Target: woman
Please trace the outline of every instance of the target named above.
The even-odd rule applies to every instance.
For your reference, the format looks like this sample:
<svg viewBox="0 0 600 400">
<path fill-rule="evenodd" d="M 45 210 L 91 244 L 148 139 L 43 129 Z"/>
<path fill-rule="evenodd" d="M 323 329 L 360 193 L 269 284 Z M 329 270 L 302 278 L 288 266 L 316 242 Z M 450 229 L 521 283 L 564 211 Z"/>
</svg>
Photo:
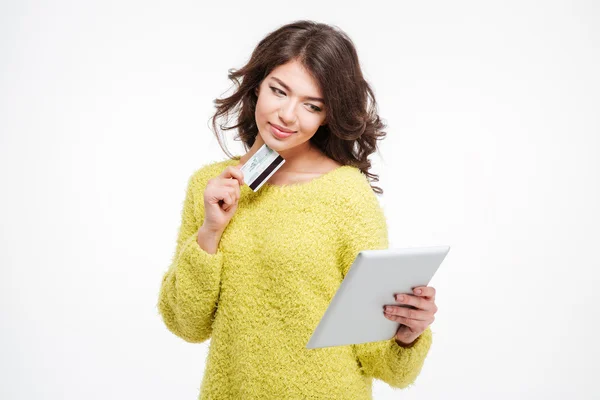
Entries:
<svg viewBox="0 0 600 400">
<path fill-rule="evenodd" d="M 363 79 L 353 42 L 337 28 L 309 21 L 297 21 L 273 31 L 259 43 L 247 65 L 229 76 L 239 87 L 231 97 L 216 101 L 218 107 L 212 123 L 216 130 L 216 119 L 240 105 L 237 125 L 225 129 L 237 128 L 248 153 L 201 166 L 189 179 L 174 258 L 162 281 L 158 307 L 168 330 L 189 342 L 199 343 L 212 338 L 199 399 L 371 399 L 372 378 L 382 379 L 394 388 L 404 388 L 415 382 L 432 342 L 431 324 L 437 309 L 433 287 L 421 287 L 399 299 L 390 299 L 391 311 L 381 316 L 401 323 L 396 335 L 388 340 L 354 345 L 309 349 L 305 346 L 359 251 L 388 248 L 387 223 L 374 192 L 383 192 L 370 186 L 369 178 L 379 179 L 369 171 L 368 155 L 376 151 L 376 141 L 385 136 L 370 86 Z M 287 160 L 256 193 L 244 184 L 241 166 L 265 143 Z M 414 309 L 392 306 L 400 303 L 412 305 Z"/>
</svg>

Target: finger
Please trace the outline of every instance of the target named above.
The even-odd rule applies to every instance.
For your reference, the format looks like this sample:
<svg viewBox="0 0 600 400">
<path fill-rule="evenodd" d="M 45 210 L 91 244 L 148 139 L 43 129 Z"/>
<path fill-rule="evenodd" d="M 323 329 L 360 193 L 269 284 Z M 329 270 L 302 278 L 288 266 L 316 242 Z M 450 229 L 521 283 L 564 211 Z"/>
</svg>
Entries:
<svg viewBox="0 0 600 400">
<path fill-rule="evenodd" d="M 429 300 L 421 297 L 408 294 L 400 294 L 396 296 L 396 301 L 404 305 L 408 305 L 416 307 L 416 308 L 429 311 L 433 308 Z"/>
<path fill-rule="evenodd" d="M 413 293 L 418 296 L 431 298 L 435 298 L 436 292 L 435 288 L 426 286 L 418 286 L 420 287 L 416 287 L 413 289 Z"/>
<path fill-rule="evenodd" d="M 243 178 L 243 172 L 238 168 L 234 166 L 227 166 L 220 176 L 222 178 L 232 178 L 236 179 L 241 187 L 244 183 Z"/>
<path fill-rule="evenodd" d="M 227 194 L 228 194 L 233 197 L 230 198 L 233 200 L 235 192 L 235 188 L 227 185 L 225 186 L 220 187 L 220 193 L 223 197 L 224 196 Z M 234 185 L 237 185 L 235 182 Z"/>
<path fill-rule="evenodd" d="M 234 189 L 233 193 L 235 196 L 237 202 L 241 196 L 241 188 L 238 181 L 236 179 L 232 178 L 226 178 L 224 182 L 225 185 Z"/>
<path fill-rule="evenodd" d="M 225 202 L 224 197 L 226 193 L 235 193 L 235 188 L 239 186 L 236 179 L 224 179 L 217 177 L 209 180 L 205 191 L 205 195 L 208 195 L 209 200 L 211 204 Z"/>
<path fill-rule="evenodd" d="M 234 184 L 238 187 L 229 188 L 229 193 L 232 203 L 232 205 L 236 205 L 238 203 L 239 199 L 239 193 L 238 195 L 239 189 L 239 184 L 238 186 L 236 181 Z"/>
<path fill-rule="evenodd" d="M 233 187 L 240 186 L 238 180 L 232 177 L 222 177 L 221 180 L 222 184 L 229 187 Z"/>
<path fill-rule="evenodd" d="M 229 194 L 232 200 L 232 203 L 237 203 L 238 199 L 237 193 L 237 189 L 234 187 L 229 187 L 228 190 Z M 236 184 L 237 186 L 237 183 Z"/>
<path fill-rule="evenodd" d="M 241 187 L 241 186 L 238 179 L 233 178 L 229 177 L 231 178 L 224 178 L 223 183 L 225 186 L 234 189 L 237 193 Z M 237 196 L 238 198 L 240 197 L 238 196 Z"/>
<path fill-rule="evenodd" d="M 207 199 L 210 204 L 215 204 L 221 206 L 221 205 L 226 203 L 226 201 L 225 196 L 227 192 L 222 186 L 218 186 L 218 183 L 213 183 L 213 185 L 217 185 L 210 189 L 210 191 L 207 190 L 207 195 L 208 195 Z"/>
<path fill-rule="evenodd" d="M 428 321 L 431 317 L 430 313 L 420 310 L 411 309 L 403 307 L 390 306 L 386 306 L 385 311 L 384 311 L 386 315 L 394 316 L 398 316 L 410 319 L 422 321 Z"/>
<path fill-rule="evenodd" d="M 233 202 L 234 204 L 238 203 L 239 197 L 237 192 L 239 190 L 235 188 L 231 188 L 230 194 Z"/>
<path fill-rule="evenodd" d="M 240 188 L 240 185 L 238 180 L 234 178 L 222 178 L 222 180 L 221 181 L 223 186 L 233 189 Z"/>
<path fill-rule="evenodd" d="M 413 330 L 414 331 L 418 331 L 423 322 L 405 317 L 404 316 L 392 315 L 386 315 L 386 318 L 402 324 L 407 326 Z"/>
<path fill-rule="evenodd" d="M 225 211 L 229 211 L 234 205 L 234 200 L 231 194 L 232 193 L 226 193 L 224 197 L 225 207 L 222 209 Z"/>
</svg>

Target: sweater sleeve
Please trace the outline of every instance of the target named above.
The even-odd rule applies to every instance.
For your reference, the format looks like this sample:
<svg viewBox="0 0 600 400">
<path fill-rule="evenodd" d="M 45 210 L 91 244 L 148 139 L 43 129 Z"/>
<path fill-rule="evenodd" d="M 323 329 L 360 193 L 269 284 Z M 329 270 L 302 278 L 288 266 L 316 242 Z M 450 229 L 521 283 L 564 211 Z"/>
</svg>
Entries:
<svg viewBox="0 0 600 400">
<path fill-rule="evenodd" d="M 203 220 L 203 203 L 202 192 L 206 181 L 205 170 L 201 169 L 191 176 L 189 180 L 181 214 L 181 222 L 178 233 L 175 252 L 168 270 L 164 273 L 161 285 L 157 307 L 166 326 L 171 332 L 189 342 L 199 343 L 208 339 L 212 332 L 212 324 L 220 290 L 220 280 L 223 261 L 223 255 L 220 248 L 213 254 L 207 252 L 201 248 L 197 242 L 197 234 Z"/>
<path fill-rule="evenodd" d="M 394 388 L 405 388 L 414 383 L 422 368 L 432 342 L 432 333 L 429 326 L 416 340 L 410 347 L 399 346 L 394 337 L 387 340 L 352 345 L 356 353 L 359 362 L 366 375 L 383 381 Z M 351 192 L 350 198 L 346 199 L 345 210 L 345 221 L 341 224 L 344 228 L 342 250 L 342 270 L 344 278 L 350 268 L 359 251 L 373 249 L 389 249 L 387 224 L 385 216 L 376 196 L 367 181 L 366 185 L 362 185 Z"/>
</svg>

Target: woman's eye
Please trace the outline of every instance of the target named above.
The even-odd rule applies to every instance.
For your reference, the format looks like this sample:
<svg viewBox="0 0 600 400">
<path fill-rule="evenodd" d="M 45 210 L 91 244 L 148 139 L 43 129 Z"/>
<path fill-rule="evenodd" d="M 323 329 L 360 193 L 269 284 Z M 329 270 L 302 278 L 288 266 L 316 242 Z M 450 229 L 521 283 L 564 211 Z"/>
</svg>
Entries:
<svg viewBox="0 0 600 400">
<path fill-rule="evenodd" d="M 274 87 L 269 86 L 271 87 L 270 88 L 274 93 L 278 94 L 285 95 L 285 92 L 282 91 Z M 314 112 L 320 112 L 321 110 L 320 108 L 315 106 L 311 104 L 309 104 L 309 105 Z"/>
<path fill-rule="evenodd" d="M 269 87 L 273 90 L 272 91 L 278 94 L 282 94 L 284 95 L 285 93 L 278 89 L 273 87 Z"/>
</svg>

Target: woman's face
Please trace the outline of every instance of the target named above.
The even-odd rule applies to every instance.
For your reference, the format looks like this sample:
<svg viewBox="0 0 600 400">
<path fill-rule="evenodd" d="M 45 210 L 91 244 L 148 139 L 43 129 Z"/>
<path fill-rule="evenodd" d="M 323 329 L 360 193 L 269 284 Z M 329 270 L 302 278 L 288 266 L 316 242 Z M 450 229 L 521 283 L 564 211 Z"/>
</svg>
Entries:
<svg viewBox="0 0 600 400">
<path fill-rule="evenodd" d="M 258 98 L 255 113 L 256 122 L 262 141 L 285 158 L 299 154 L 310 149 L 309 139 L 315 134 L 320 125 L 324 125 L 325 117 L 324 102 L 316 99 L 323 97 L 318 84 L 297 61 L 291 61 L 276 68 L 264 79 L 256 90 Z M 272 123 L 294 132 L 284 138 L 272 130 Z"/>
</svg>

